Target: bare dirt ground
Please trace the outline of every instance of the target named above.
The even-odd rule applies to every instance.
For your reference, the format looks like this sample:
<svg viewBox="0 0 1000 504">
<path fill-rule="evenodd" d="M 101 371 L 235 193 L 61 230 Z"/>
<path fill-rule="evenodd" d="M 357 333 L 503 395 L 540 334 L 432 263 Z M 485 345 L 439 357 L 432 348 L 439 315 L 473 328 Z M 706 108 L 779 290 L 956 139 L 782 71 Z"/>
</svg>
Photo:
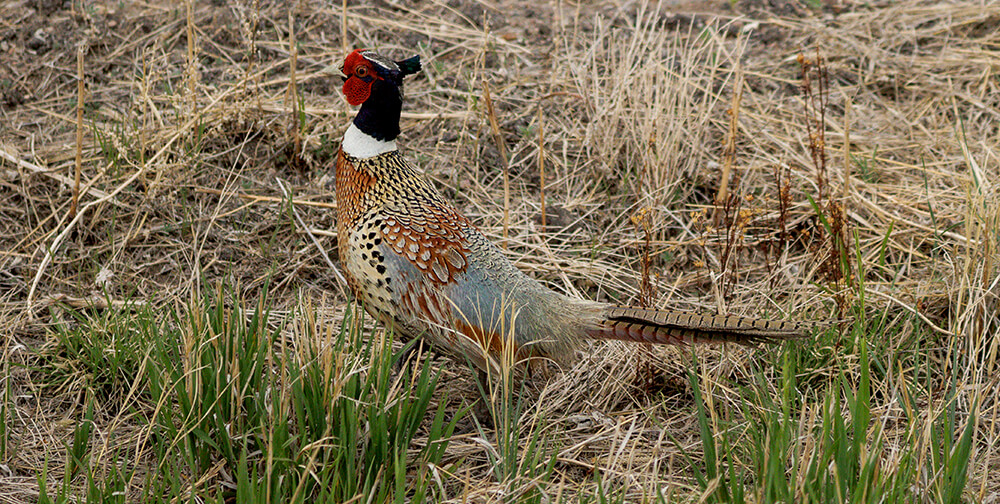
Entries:
<svg viewBox="0 0 1000 504">
<path fill-rule="evenodd" d="M 997 497 L 995 334 L 998 328 L 997 182 L 1000 170 L 1000 7 L 985 2 L 674 2 L 376 1 L 343 9 L 325 2 L 90 2 L 0 1 L 0 328 L 6 393 L 17 409 L 11 431 L 20 449 L 0 462 L 1 496 L 11 502 L 37 496 L 36 472 L 49 459 L 49 470 L 58 472 L 69 419 L 78 417 L 85 384 L 55 390 L 38 388 L 31 364 L 59 324 L 75 324 L 60 307 L 117 306 L 133 300 L 159 307 L 176 306 L 223 282 L 249 301 L 265 295 L 279 315 L 307 298 L 335 325 L 349 301 L 323 255 L 336 262 L 335 201 L 329 177 L 339 140 L 353 112 L 339 94 L 340 79 L 329 71 L 353 47 L 373 47 L 400 59 L 419 52 L 425 70 L 407 83 L 400 148 L 491 238 L 505 242 L 516 264 L 560 292 L 599 300 L 780 318 L 830 318 L 860 307 L 887 320 L 885 333 L 901 339 L 917 331 L 941 351 L 942 374 L 958 374 L 968 405 L 977 400 L 982 423 L 967 493 L 978 501 Z M 686 373 L 689 351 L 606 345 L 540 387 L 546 413 L 566 434 L 560 465 L 567 481 L 590 481 L 598 467 L 640 496 L 655 483 L 688 494 L 695 486 L 677 446 L 698 447 Z M 744 349 L 698 349 L 721 402 L 756 351 Z M 449 457 L 469 460 L 463 496 L 489 501 L 492 488 L 479 443 L 464 437 L 451 443 Z M 838 202 L 850 252 L 847 270 L 828 262 L 828 237 L 809 197 L 822 206 Z M 436 360 L 443 369 L 442 386 L 456 402 L 475 389 L 463 365 Z M 495 142 L 483 96 L 488 82 L 503 145 Z M 983 357 L 954 369 L 950 347 Z M 803 59 L 812 66 L 813 99 L 803 96 Z M 889 419 L 902 406 L 887 398 L 873 414 Z M 817 54 L 828 72 L 826 95 L 818 89 Z M 734 197 L 715 207 L 722 186 Z M 77 118 L 80 74 L 86 90 Z M 505 208 L 504 173 L 511 184 Z"/>
</svg>

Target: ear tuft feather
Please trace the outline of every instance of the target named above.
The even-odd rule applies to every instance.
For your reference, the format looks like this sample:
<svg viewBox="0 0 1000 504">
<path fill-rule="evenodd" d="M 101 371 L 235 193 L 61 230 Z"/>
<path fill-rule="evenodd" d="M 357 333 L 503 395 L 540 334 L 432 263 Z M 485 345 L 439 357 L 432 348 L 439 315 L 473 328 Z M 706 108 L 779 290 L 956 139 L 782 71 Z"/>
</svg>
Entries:
<svg viewBox="0 0 1000 504">
<path fill-rule="evenodd" d="M 416 73 L 421 70 L 420 58 L 419 54 L 412 57 L 401 61 L 395 62 L 400 69 L 402 75 L 404 76 Z"/>
</svg>

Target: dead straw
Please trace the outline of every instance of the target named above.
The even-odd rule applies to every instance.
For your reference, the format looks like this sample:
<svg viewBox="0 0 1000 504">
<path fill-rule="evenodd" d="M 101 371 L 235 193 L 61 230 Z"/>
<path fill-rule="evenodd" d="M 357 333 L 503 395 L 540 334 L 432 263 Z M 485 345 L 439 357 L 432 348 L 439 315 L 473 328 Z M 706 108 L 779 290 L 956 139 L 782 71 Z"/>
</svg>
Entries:
<svg viewBox="0 0 1000 504">
<path fill-rule="evenodd" d="M 483 97 L 490 126 L 501 160 L 501 170 L 503 174 L 503 239 L 501 243 L 504 248 L 508 248 L 508 233 L 510 218 L 510 183 L 509 164 L 505 144 L 501 135 L 493 103 L 490 94 L 489 82 L 483 81 Z"/>
<path fill-rule="evenodd" d="M 85 88 L 83 59 L 85 51 L 86 44 L 84 43 L 79 45 L 77 52 L 77 85 L 76 128 L 76 148 L 74 177 L 72 203 L 69 212 L 70 219 L 75 217 L 79 198 L 82 168 L 83 133 L 84 129 L 83 120 L 83 115 L 85 99 Z"/>
</svg>

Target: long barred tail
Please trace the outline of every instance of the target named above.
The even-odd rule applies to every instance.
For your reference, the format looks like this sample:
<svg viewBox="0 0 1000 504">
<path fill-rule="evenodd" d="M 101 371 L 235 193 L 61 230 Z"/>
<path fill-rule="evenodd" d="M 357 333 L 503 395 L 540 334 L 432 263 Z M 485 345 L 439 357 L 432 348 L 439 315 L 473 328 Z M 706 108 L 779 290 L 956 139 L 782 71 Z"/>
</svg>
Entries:
<svg viewBox="0 0 1000 504">
<path fill-rule="evenodd" d="M 814 328 L 832 326 L 836 321 L 826 322 L 776 321 L 729 315 L 703 315 L 695 313 L 666 311 L 660 310 L 612 306 L 607 309 L 606 316 L 598 327 L 588 332 L 590 337 L 597 339 L 607 339 L 662 344 L 718 343 L 731 342 L 747 345 L 805 337 Z"/>
</svg>

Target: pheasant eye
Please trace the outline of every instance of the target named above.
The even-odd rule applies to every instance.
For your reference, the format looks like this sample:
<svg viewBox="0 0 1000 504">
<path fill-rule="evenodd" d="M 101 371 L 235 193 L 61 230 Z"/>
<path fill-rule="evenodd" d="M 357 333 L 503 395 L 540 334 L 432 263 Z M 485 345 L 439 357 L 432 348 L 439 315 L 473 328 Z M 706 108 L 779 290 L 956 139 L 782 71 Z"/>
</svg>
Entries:
<svg viewBox="0 0 1000 504">
<path fill-rule="evenodd" d="M 355 68 L 355 72 L 354 72 L 356 76 L 362 78 L 368 75 L 368 71 L 367 67 L 363 66 L 359 66 Z"/>
</svg>

